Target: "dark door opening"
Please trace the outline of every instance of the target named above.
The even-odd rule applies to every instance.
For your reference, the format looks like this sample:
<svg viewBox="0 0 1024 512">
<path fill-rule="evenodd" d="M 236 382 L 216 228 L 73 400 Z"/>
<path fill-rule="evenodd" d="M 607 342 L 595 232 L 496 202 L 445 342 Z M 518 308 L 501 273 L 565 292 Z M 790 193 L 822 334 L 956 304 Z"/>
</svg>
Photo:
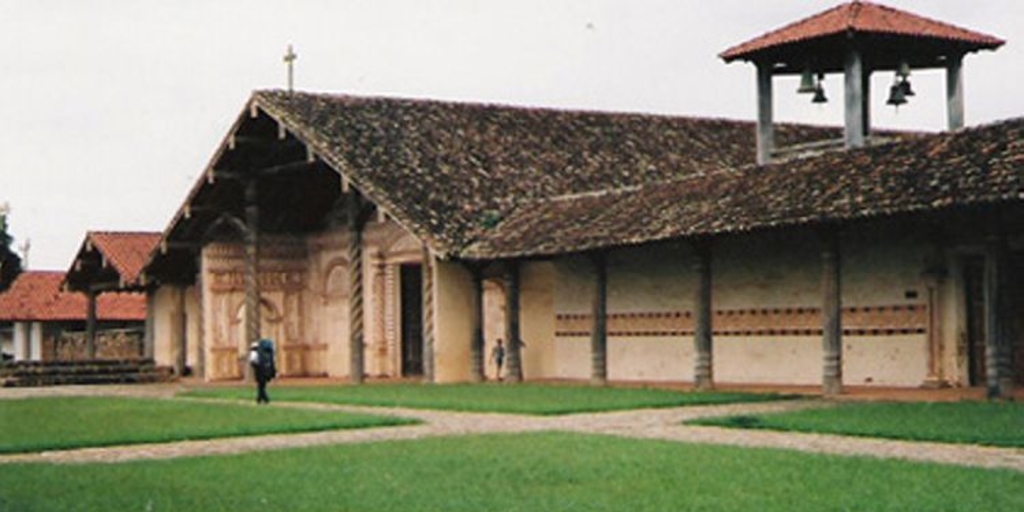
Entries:
<svg viewBox="0 0 1024 512">
<path fill-rule="evenodd" d="M 402 265 L 400 270 L 401 304 L 401 346 L 402 376 L 419 376 L 423 374 L 422 309 L 422 276 L 421 265 L 417 264 Z"/>
<path fill-rule="evenodd" d="M 986 350 L 985 299 L 985 272 L 984 257 L 972 257 L 964 261 L 964 286 L 966 313 L 968 374 L 969 386 L 981 386 L 986 384 L 986 367 L 985 354 Z"/>
</svg>

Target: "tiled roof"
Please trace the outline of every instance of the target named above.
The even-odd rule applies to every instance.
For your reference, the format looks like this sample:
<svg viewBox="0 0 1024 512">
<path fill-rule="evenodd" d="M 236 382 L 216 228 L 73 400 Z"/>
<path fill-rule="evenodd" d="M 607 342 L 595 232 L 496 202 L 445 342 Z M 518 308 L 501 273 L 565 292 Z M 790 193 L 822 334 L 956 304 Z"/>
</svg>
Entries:
<svg viewBox="0 0 1024 512">
<path fill-rule="evenodd" d="M 87 244 L 91 243 L 107 260 L 118 271 L 125 282 L 134 282 L 160 240 L 162 234 L 154 232 L 118 232 L 94 231 L 87 234 Z"/>
<path fill-rule="evenodd" d="M 849 33 L 914 37 L 953 42 L 962 45 L 964 50 L 995 49 L 1006 42 L 998 38 L 952 25 L 886 6 L 860 1 L 846 3 L 773 31 L 731 48 L 719 55 L 728 62 L 738 59 L 747 59 L 766 50 L 805 41 L 830 37 Z"/>
<path fill-rule="evenodd" d="M 693 236 L 742 232 L 762 228 L 842 221 L 963 206 L 1005 202 L 1024 203 L 1024 118 L 956 132 L 932 135 L 875 147 L 828 153 L 819 156 L 762 166 L 748 166 L 698 174 L 670 181 L 589 194 L 576 194 L 548 200 L 536 200 L 520 206 L 507 219 L 464 250 L 462 256 L 474 259 L 549 255 Z"/>
<path fill-rule="evenodd" d="M 364 194 L 441 255 L 456 256 L 466 244 L 487 233 L 489 228 L 514 212 L 522 202 L 551 197 L 638 186 L 736 168 L 755 161 L 755 125 L 749 122 L 636 114 L 585 112 L 418 100 L 264 91 L 253 94 L 252 107 L 261 109 L 310 146 L 321 159 L 346 176 Z M 840 137 L 839 129 L 784 125 L 776 127 L 779 145 Z"/>
<path fill-rule="evenodd" d="M 62 291 L 63 271 L 26 271 L 21 273 L 8 290 L 0 295 L 0 321 L 82 321 L 86 320 L 87 300 L 84 294 Z M 131 293 L 106 293 L 99 296 L 97 302 L 97 316 L 99 320 L 112 320 L 143 321 L 146 317 L 146 300 L 144 295 Z"/>
</svg>

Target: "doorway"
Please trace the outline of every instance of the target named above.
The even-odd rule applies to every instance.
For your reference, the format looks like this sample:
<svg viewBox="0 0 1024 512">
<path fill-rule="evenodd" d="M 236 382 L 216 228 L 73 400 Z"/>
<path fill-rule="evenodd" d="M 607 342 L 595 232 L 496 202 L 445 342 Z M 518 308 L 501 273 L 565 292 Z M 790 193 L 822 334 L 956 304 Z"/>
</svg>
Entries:
<svg viewBox="0 0 1024 512">
<path fill-rule="evenodd" d="M 987 336 L 985 321 L 985 261 L 983 257 L 970 257 L 965 260 L 963 268 L 964 288 L 964 303 L 966 307 L 966 318 L 968 382 L 970 386 L 983 386 L 986 382 L 986 364 L 985 357 Z"/>
<path fill-rule="evenodd" d="M 422 272 L 420 264 L 408 264 L 400 266 L 400 276 L 401 334 L 401 372 L 404 377 L 423 375 L 422 302 Z"/>
</svg>

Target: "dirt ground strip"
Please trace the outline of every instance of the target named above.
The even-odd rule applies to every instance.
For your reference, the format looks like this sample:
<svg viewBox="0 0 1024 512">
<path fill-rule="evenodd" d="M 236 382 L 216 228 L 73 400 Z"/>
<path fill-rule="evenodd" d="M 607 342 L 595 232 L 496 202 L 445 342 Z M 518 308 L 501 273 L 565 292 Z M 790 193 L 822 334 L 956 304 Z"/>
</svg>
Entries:
<svg viewBox="0 0 1024 512">
<path fill-rule="evenodd" d="M 399 416 L 422 420 L 420 425 L 277 435 L 271 435 L 58 451 L 0 456 L 0 464 L 24 462 L 73 463 L 114 463 L 133 460 L 220 455 L 311 446 L 493 433 L 563 431 L 681 442 L 774 448 L 849 456 L 861 456 L 991 468 L 1004 468 L 1024 472 L 1024 449 L 1004 448 L 890 440 L 831 435 L 748 430 L 682 425 L 685 421 L 704 417 L 789 411 L 805 408 L 833 406 L 834 402 L 817 399 L 792 401 L 653 409 L 545 417 L 504 414 L 487 414 L 377 407 L 349 406 L 322 404 L 276 403 L 275 407 L 307 408 Z M 158 398 L 171 398 L 182 388 L 177 385 L 154 385 L 150 386 L 85 386 L 0 390 L 0 400 L 42 396 L 116 396 Z"/>
</svg>

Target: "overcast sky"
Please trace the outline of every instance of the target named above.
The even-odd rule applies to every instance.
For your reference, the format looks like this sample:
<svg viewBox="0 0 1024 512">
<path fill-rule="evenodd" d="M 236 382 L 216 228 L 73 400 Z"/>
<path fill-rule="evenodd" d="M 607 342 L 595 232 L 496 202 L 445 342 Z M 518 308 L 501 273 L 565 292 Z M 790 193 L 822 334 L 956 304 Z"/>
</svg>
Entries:
<svg viewBox="0 0 1024 512">
<path fill-rule="evenodd" d="M 286 69 L 281 58 L 290 43 L 296 50 L 296 88 L 302 90 L 491 102 L 511 104 L 752 119 L 755 113 L 754 69 L 747 63 L 724 64 L 716 55 L 730 46 L 840 3 L 836 0 L 393 0 L 280 1 L 148 0 L 98 1 L 0 0 L 0 202 L 11 203 L 10 229 L 19 244 L 31 238 L 30 268 L 67 270 L 87 230 L 163 230 L 254 89 L 285 87 Z M 1002 37 L 1010 42 L 998 51 L 969 56 L 965 64 L 967 122 L 975 124 L 1024 115 L 1024 50 L 1024 3 L 1017 0 L 887 0 L 890 5 Z M 911 77 L 918 96 L 897 112 L 884 106 L 885 97 L 876 93 L 872 113 L 876 126 L 940 130 L 944 124 L 944 79 L 938 72 L 922 72 Z M 795 95 L 796 81 L 776 81 L 776 118 L 822 124 L 840 124 L 841 77 L 829 76 L 824 83 L 832 101 L 825 107 L 809 105 L 808 97 Z M 874 91 L 886 91 L 892 76 L 875 75 Z"/>
</svg>

